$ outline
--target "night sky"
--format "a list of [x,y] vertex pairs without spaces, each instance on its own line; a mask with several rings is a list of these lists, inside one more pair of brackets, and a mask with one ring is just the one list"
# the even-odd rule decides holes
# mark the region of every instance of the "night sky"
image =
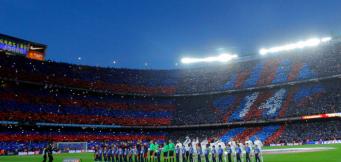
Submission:
[[269,47],[302,40],[313,37],[317,37],[341,35],[341,0],[203,0],[96,0],[0,0],[0,33],[18,37],[48,45],[47,59],[64,62],[97,66],[109,67],[168,69],[187,67],[179,63],[180,58],[184,56],[191,56],[198,57],[218,54],[225,51],[242,55],[255,55],[260,47]]

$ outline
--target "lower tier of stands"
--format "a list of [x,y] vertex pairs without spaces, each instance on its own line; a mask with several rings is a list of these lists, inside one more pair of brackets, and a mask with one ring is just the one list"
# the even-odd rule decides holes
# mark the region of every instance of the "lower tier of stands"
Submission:
[[337,119],[322,120],[316,121],[304,121],[293,123],[289,123],[266,125],[258,125],[245,127],[223,128],[207,128],[180,130],[165,130],[161,131],[153,130],[148,131],[136,130],[95,129],[67,128],[50,128],[26,127],[9,125],[0,127],[0,150],[4,150],[8,152],[29,151],[41,151],[44,146],[50,142],[87,142],[88,148],[92,148],[96,145],[104,142],[109,144],[124,141],[128,141],[132,142],[140,140],[145,141],[153,140],[162,141],[169,139],[184,141],[186,136],[193,138],[199,137],[200,140],[206,139],[219,139],[226,143],[231,139],[242,142],[249,139],[254,141],[257,137],[267,145],[271,143],[286,143],[301,142],[303,143],[311,141],[341,139],[341,121],[338,117]]

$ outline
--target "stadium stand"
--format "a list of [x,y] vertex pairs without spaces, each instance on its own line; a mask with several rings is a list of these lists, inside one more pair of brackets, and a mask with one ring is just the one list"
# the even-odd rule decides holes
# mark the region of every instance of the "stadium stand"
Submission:
[[19,127],[13,127],[9,128],[1,127],[0,140],[0,148],[9,151],[22,151],[26,150],[33,151],[39,150],[50,141],[69,142],[87,142],[89,148],[91,148],[98,144],[103,143],[111,144],[121,141],[135,141],[140,140],[144,141],[151,140],[158,140],[162,141],[169,138],[174,140],[179,140],[184,141],[186,136],[194,139],[198,136],[201,141],[207,138],[210,142],[216,139],[220,139],[224,142],[228,142],[232,137],[237,141],[243,141],[249,138],[254,141],[256,137],[265,142],[265,144],[276,143],[308,143],[313,141],[341,139],[341,132],[340,128],[341,124],[341,120],[320,120],[318,121],[314,121],[294,123],[289,123],[255,127],[240,127],[227,129],[225,128],[218,128],[196,129],[183,130],[157,131],[147,132],[135,130],[125,131],[104,130],[95,129],[96,131],[89,129],[77,129],[57,128],[53,129],[45,128],[40,128],[30,129]]
[[[122,141],[179,139],[183,140],[187,136],[210,140],[219,139],[225,142],[232,138],[242,141],[248,138],[252,140],[258,137],[267,144],[274,143],[286,143],[296,141],[305,142],[313,140],[341,138],[339,118],[327,122],[322,120],[316,121],[308,121],[302,120],[301,116],[341,112],[341,64],[341,44],[338,40],[319,47],[261,58],[254,58],[237,61],[227,65],[213,66],[205,68],[199,68],[171,70],[139,70],[93,67],[46,61],[40,61],[30,60],[23,57],[0,53],[0,150],[16,152],[26,150],[39,150],[49,142],[60,142],[64,141],[87,142],[90,147],[102,142],[111,143]],[[297,129],[303,130],[298,134]]]
[[40,128],[6,127],[1,127],[0,140],[0,150],[3,149],[9,151],[38,151],[36,150],[42,151],[42,148],[52,141],[67,142],[88,142],[88,148],[94,147],[96,145],[104,141],[109,144],[113,143],[117,143],[120,141],[135,141],[140,140],[144,141],[151,140],[165,140],[167,133],[163,132],[153,131],[155,132],[133,131],[134,130],[126,131],[103,130],[97,129],[95,131],[92,129],[71,128],[73,129],[59,128],[52,129],[48,128]]
[[242,92],[234,92],[226,94],[212,95],[178,98],[177,101],[177,110],[175,113],[173,123],[181,125],[196,124],[218,123],[267,119],[273,119],[287,117],[291,117],[324,113],[332,113],[341,112],[340,102],[341,100],[341,83],[339,78],[335,78],[335,79],[324,81],[287,86],[283,86],[276,88],[270,88],[266,89]]
[[341,137],[341,124],[340,120],[336,120],[334,121],[314,122],[292,123],[286,125],[286,127],[285,131],[281,134],[277,140],[277,143],[288,143],[301,142],[305,143],[311,141],[329,140],[340,139]]
[[159,99],[139,97],[117,96],[107,94],[103,95],[96,95],[82,91],[75,91],[67,89],[41,87],[22,85],[15,85],[8,82],[2,85],[7,88],[0,88],[0,105],[1,115],[0,120],[9,120],[43,122],[51,123],[100,124],[131,125],[169,125],[172,117],[172,113],[175,109],[174,101],[171,99]]
[[341,66],[339,60],[341,49],[341,44],[338,40],[329,44],[320,47],[297,52],[291,52],[284,55],[277,55],[264,58],[257,58],[250,60],[232,63],[226,66],[216,66],[205,68],[198,68],[178,70],[136,70],[124,69],[104,68],[84,66],[53,62],[49,61],[44,62],[31,60],[18,56],[0,55],[0,59],[5,61],[0,62],[0,67],[1,77],[18,80],[73,87],[95,90],[99,90],[110,91],[115,93],[132,94],[150,94],[157,95],[186,94],[248,88],[273,84],[284,83],[290,81],[296,81],[328,76],[341,73]]

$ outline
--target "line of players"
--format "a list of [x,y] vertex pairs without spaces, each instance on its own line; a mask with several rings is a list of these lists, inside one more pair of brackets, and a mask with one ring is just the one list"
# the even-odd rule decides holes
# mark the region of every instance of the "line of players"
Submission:
[[119,144],[114,144],[111,146],[105,145],[101,146],[96,146],[95,149],[94,158],[96,162],[167,162],[245,162],[249,162],[253,161],[258,162],[263,162],[261,150],[263,146],[262,142],[257,138],[254,143],[250,140],[246,140],[244,144],[239,142],[235,142],[232,138],[229,142],[225,143],[219,140],[209,142],[207,139],[199,142],[198,138],[191,140],[187,136],[186,139],[182,144],[179,139],[175,145],[170,139],[168,142],[163,142],[151,141],[148,143],[140,141],[136,143],[130,143],[122,142]]

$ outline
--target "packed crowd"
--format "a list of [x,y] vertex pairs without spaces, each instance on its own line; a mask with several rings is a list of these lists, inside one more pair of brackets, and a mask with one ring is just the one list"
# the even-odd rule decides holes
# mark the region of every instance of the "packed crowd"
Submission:
[[[56,142],[87,142],[87,147],[90,149],[99,144],[105,142],[108,144],[113,144],[119,141],[136,141],[140,140],[145,141],[152,140],[163,141],[167,139],[168,132],[158,131],[128,130],[105,129],[95,128],[62,127],[33,127],[10,125],[11,126],[3,127],[5,126],[0,127],[0,150],[4,150],[13,152],[32,151],[39,151],[41,152],[45,145],[49,143]],[[69,147],[64,149],[70,149]]]
[[307,49],[300,51],[295,51],[277,55],[250,60],[232,63],[229,64],[224,67],[217,66],[193,69],[185,70],[181,71],[181,76],[185,76],[182,79],[178,80],[177,89],[177,93],[208,92],[235,89],[239,89],[289,82],[333,75],[341,73],[341,67],[340,60],[341,44],[339,43],[333,43],[319,48]]
[[[106,146],[108,150],[113,146],[128,146],[133,149],[138,142],[148,143],[146,147],[150,148],[149,141],[154,141],[153,144],[165,144],[166,141],[188,141],[177,145],[186,147],[185,149],[189,150],[189,144],[193,145],[193,151],[197,151],[196,149],[198,144],[204,148],[210,143],[216,145],[216,150],[220,144],[224,149],[231,140],[241,143],[245,141],[254,141],[259,140],[266,145],[273,143],[308,143],[312,141],[324,141],[328,140],[341,139],[341,122],[338,118],[331,120],[325,120],[304,122],[290,123],[275,125],[257,126],[222,128],[211,128],[179,130],[158,130],[160,131],[123,130],[119,131],[114,129],[97,129],[65,128],[27,128],[18,126],[8,127],[7,128],[1,127],[0,140],[0,150],[5,150],[9,152],[30,151],[43,151],[44,146],[51,142],[87,142],[87,149],[92,150],[96,150],[98,146]],[[81,150],[86,148],[78,144],[72,144],[57,148],[64,151],[69,151],[73,149],[77,149]],[[156,148],[164,149],[162,146]]]
[[[57,127],[42,129],[39,124],[69,124],[82,128],[88,126],[111,126],[119,129],[125,126],[165,126],[221,123],[242,121],[275,119],[317,114],[341,112],[341,84],[340,77],[317,82],[311,82],[252,90],[246,90],[245,88],[262,86],[334,75],[341,73],[340,61],[341,44],[335,42],[318,48],[301,51],[297,54],[293,53],[276,57],[271,56],[263,59],[254,59],[247,62],[237,62],[224,66],[177,70],[138,70],[103,68],[67,64],[48,61],[43,62],[31,60],[17,56],[0,55],[0,122],[17,122],[7,127],[1,126],[0,137],[0,155],[7,151],[15,151],[40,150],[51,141],[68,142],[73,141],[88,142],[89,147],[94,149],[101,158],[107,157],[103,154],[117,144],[121,146],[129,145],[130,151],[121,149],[121,155],[138,154],[141,150],[134,149],[137,141],[145,142],[152,140],[160,142],[164,146],[149,148],[155,152],[168,152],[162,156],[170,153],[164,142],[168,139],[175,140],[189,140],[186,136],[196,137],[202,141],[218,141],[225,144],[233,138],[237,141],[254,140],[259,139],[265,143],[317,140],[340,139],[340,121],[307,123],[294,123],[275,125],[227,128],[196,128],[184,130],[132,131],[102,130],[98,128],[90,130],[72,129]],[[198,145],[189,145],[184,151],[185,161],[191,160],[188,147],[192,146],[195,151]],[[239,91],[229,92],[209,93],[234,89],[242,89]],[[219,151],[211,148],[211,154],[216,153],[219,159]],[[121,162],[128,159],[115,157],[116,162]],[[175,155],[181,152],[172,147]],[[105,142],[101,150],[97,145]]]
[[317,48],[307,49],[303,51],[294,51],[286,54],[235,62],[225,66],[214,66],[210,67],[176,70],[138,70],[107,68],[103,68],[59,63],[48,61],[43,62],[31,60],[22,57],[0,54],[0,69],[1,77],[18,80],[77,88],[82,88],[92,90],[101,90],[115,93],[130,94],[143,94],[162,95],[185,94],[220,91],[234,89],[239,89],[262,86],[287,82],[314,78],[328,76],[341,73],[340,57],[341,49],[341,42],[334,42]]
[[93,124],[120,125],[170,125],[171,123],[172,115],[176,108],[175,103],[173,99],[147,97],[130,96],[112,95],[107,93],[103,94],[90,93],[89,91],[81,91],[59,88],[50,88],[46,87],[21,84],[17,85],[11,82],[3,82],[2,87],[0,87],[0,120],[13,121],[27,121],[38,122],[57,123],[80,124]]
[[318,141],[322,140],[324,141],[328,140],[341,139],[341,123],[340,119],[335,121],[316,122],[298,123],[291,123],[287,125],[285,130],[277,140],[277,143],[306,143],[310,141]]
[[239,121],[262,120],[275,119],[289,117],[299,117],[305,115],[332,113],[341,112],[341,82],[339,78],[335,78],[327,81],[316,82],[279,87],[253,91],[239,92],[225,94],[207,95],[176,98],[177,108],[173,117],[173,124],[182,125],[199,124],[232,122]]
[[127,96],[119,95],[115,95],[108,93],[96,93],[84,90],[76,90],[60,88],[54,88],[43,86],[3,81],[0,88],[0,120],[5,121],[31,122],[65,124],[101,124],[118,126],[155,126],[178,125],[207,124],[243,121],[276,119],[288,117],[297,117],[309,115],[341,112],[341,84],[340,79],[336,78],[331,80],[314,83],[308,83],[283,87],[266,89],[248,92],[238,92],[226,94],[174,97]]
[[50,85],[56,85],[68,87],[88,89],[89,90],[101,90],[111,92],[126,94],[130,94],[134,93],[141,94],[174,94],[175,92],[176,76],[170,76],[174,74],[165,71],[155,70],[139,70],[123,69],[105,68],[85,66],[60,63],[49,61],[39,61],[27,59],[21,56],[6,55],[0,52],[0,77],[5,78],[32,82],[41,84],[42,83]]

